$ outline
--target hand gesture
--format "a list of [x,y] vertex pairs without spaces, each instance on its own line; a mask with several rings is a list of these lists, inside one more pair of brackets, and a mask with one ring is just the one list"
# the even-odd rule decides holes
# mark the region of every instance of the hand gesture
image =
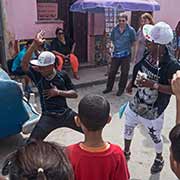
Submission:
[[180,70],[178,70],[173,76],[173,78],[171,82],[171,85],[173,93],[175,94],[178,100],[180,100]]
[[59,91],[56,86],[54,86],[51,82],[51,87],[53,88],[46,90],[43,91],[43,96],[47,99],[51,99],[49,98],[55,97],[59,95]]
[[132,95],[132,89],[133,85],[132,87],[132,81],[130,81],[127,86],[126,88],[126,92],[131,95]]
[[37,33],[34,39],[34,41],[37,46],[41,46],[45,41],[44,36],[45,35],[45,31],[42,31],[41,29],[41,31]]
[[137,85],[140,87],[142,87],[153,88],[154,82],[151,80],[149,80],[144,77],[141,78],[136,80]]

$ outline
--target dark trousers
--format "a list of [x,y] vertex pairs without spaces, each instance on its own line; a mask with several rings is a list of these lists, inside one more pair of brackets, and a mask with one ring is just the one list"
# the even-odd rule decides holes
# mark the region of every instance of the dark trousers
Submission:
[[49,133],[58,128],[65,127],[67,127],[75,130],[79,132],[82,132],[81,128],[77,127],[75,123],[74,118],[77,114],[77,113],[68,108],[62,113],[43,113],[39,121],[33,130],[28,141],[29,142],[32,140],[41,140],[45,139],[48,135]]
[[111,90],[112,90],[114,83],[117,72],[119,68],[120,65],[121,67],[121,73],[119,83],[118,85],[119,91],[124,92],[124,90],[125,90],[128,78],[129,71],[130,67],[130,56],[129,56],[125,58],[112,58],[112,60],[110,70],[108,77],[107,85],[106,89]]

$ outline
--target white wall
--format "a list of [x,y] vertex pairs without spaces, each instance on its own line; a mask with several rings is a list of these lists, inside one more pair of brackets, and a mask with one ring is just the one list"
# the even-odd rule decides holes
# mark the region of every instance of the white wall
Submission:
[[161,9],[161,10],[154,13],[154,15],[156,22],[159,21],[164,21],[166,22],[174,29],[177,24],[177,23],[180,19],[180,0],[156,0],[160,3]]

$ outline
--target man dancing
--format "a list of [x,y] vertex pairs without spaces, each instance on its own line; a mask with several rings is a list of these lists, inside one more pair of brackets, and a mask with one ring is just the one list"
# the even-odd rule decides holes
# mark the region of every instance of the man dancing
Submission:
[[39,140],[43,140],[49,133],[55,129],[62,127],[68,127],[78,131],[82,133],[81,129],[76,126],[74,120],[74,116],[76,116],[75,112],[69,108],[66,102],[66,98],[77,98],[77,94],[71,81],[67,74],[63,71],[59,72],[56,71],[54,66],[55,60],[55,56],[52,52],[45,51],[40,54],[37,60],[32,60],[30,61],[33,51],[37,49],[41,45],[45,42],[43,30],[36,35],[36,36],[32,44],[29,48],[22,62],[22,68],[32,80],[35,84],[39,91],[40,99],[42,110],[42,115],[39,121],[36,126],[33,130],[30,136],[29,141],[33,139]]
[[172,93],[172,90],[170,85],[173,74],[180,68],[180,64],[170,56],[167,49],[165,45],[169,43],[173,38],[173,34],[172,30],[169,25],[163,22],[160,22],[155,25],[145,25],[143,28],[143,33],[146,39],[147,43],[148,51],[143,58],[139,63],[135,65],[133,72],[133,78],[129,83],[126,89],[128,93],[132,93],[132,89],[135,85],[137,88],[137,92],[134,97],[132,101],[130,101],[126,109],[126,118],[124,136],[125,141],[125,145],[124,152],[127,160],[130,159],[130,149],[131,141],[133,137],[134,129],[138,124],[143,124],[147,130],[151,138],[154,143],[156,153],[156,157],[153,164],[151,168],[151,172],[152,174],[160,172],[163,168],[164,162],[162,154],[163,148],[163,144],[161,135],[161,131],[163,126],[164,115],[164,111],[169,103],[170,98]]

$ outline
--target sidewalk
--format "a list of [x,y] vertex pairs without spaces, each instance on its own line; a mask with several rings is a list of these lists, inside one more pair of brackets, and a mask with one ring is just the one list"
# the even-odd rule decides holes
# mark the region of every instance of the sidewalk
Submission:
[[[104,75],[107,73],[107,66],[100,66],[98,67],[92,67],[80,68],[79,72],[80,80],[77,80],[73,78],[72,73],[71,71],[68,71],[68,73],[70,76],[72,81],[76,88],[80,88],[89,86],[102,84],[106,83],[108,77]],[[118,80],[120,75],[121,74],[119,72],[116,76],[116,80]],[[129,76],[131,76],[132,72],[132,64],[131,66]],[[120,72],[120,68],[119,71]]]
[[76,88],[79,88],[89,86],[100,84],[102,84],[106,82],[107,78],[107,76],[105,76],[105,75],[107,71],[107,67],[105,66],[101,66],[99,67],[91,67],[80,69],[79,72],[80,80],[77,80],[73,78],[71,71],[68,72],[68,73],[70,76],[72,81]]

